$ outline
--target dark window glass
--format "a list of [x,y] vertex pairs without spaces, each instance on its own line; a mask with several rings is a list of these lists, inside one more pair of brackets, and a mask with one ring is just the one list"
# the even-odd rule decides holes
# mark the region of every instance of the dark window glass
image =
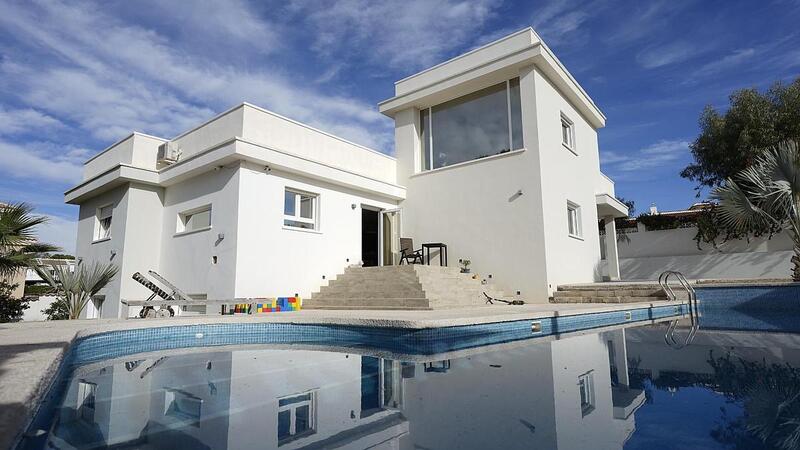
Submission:
[[506,83],[499,84],[442,104],[432,108],[433,152],[433,169],[504,152],[510,150],[508,109]]
[[278,412],[278,437],[279,441],[287,439],[291,436],[291,410],[286,410]]
[[420,112],[420,118],[421,132],[420,136],[421,142],[421,148],[422,170],[430,170],[430,146],[429,123],[429,109],[425,109]]
[[516,150],[524,147],[522,127],[521,96],[520,98],[520,81],[518,77],[509,81],[509,86],[510,110],[511,116],[512,140],[512,149]]
[[285,191],[284,215],[293,216],[295,215],[296,202],[295,199],[296,194],[289,191]]

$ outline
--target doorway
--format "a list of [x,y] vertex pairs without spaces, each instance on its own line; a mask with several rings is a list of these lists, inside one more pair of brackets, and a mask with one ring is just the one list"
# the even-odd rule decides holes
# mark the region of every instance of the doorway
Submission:
[[379,265],[380,246],[380,211],[369,209],[362,207],[362,261],[364,267],[371,267]]

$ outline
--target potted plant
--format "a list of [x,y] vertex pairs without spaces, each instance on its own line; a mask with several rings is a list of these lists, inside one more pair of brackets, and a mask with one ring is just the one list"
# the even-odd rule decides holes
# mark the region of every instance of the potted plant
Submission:
[[471,265],[471,261],[468,259],[464,259],[460,261],[461,266],[461,273],[470,273],[470,269],[469,266]]

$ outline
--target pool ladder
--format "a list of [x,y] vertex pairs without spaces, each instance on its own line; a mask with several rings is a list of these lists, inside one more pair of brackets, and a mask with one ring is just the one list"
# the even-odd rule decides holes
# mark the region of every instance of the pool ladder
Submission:
[[691,344],[699,328],[699,312],[696,294],[694,289],[682,273],[672,270],[667,270],[659,276],[658,282],[670,301],[677,301],[677,296],[669,283],[670,277],[674,277],[686,291],[688,296],[689,316],[691,325],[690,330],[685,339],[681,341],[674,335],[678,324],[677,319],[670,323],[664,338],[667,345],[675,349],[681,349]]

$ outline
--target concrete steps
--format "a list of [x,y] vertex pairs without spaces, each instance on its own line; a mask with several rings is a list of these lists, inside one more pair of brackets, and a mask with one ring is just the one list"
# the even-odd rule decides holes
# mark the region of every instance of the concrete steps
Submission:
[[364,267],[347,267],[344,273],[329,281],[328,285],[321,287],[319,291],[303,302],[303,309],[370,309],[413,310],[444,309],[471,306],[481,306],[485,304],[484,291],[496,297],[505,297],[505,293],[495,285],[482,283],[480,279],[474,279],[471,274],[462,274],[458,268],[420,265],[406,265],[402,266]]
[[[551,302],[556,303],[628,303],[643,302],[664,301],[668,299],[665,293],[658,284],[640,283],[595,283],[593,284],[567,285],[559,285],[551,298]],[[680,300],[683,293],[681,288],[674,290]]]

